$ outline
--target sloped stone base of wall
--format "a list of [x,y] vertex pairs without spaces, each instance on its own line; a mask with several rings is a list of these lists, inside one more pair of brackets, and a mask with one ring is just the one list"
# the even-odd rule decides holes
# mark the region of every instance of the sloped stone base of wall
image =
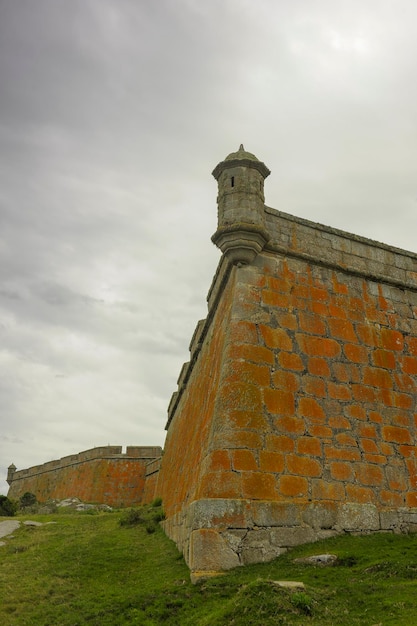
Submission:
[[163,525],[168,536],[176,542],[190,568],[192,581],[196,582],[200,579],[246,564],[270,561],[294,546],[327,538],[343,533],[364,534],[371,532],[417,532],[417,508],[379,509],[374,504],[345,503],[337,505],[332,502],[316,504],[240,500],[236,499],[206,499],[193,502],[180,513],[166,520]]

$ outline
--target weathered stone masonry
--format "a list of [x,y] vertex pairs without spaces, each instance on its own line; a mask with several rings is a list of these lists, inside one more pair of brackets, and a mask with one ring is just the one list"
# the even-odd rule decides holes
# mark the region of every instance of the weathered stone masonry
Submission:
[[417,255],[281,213],[263,205],[263,179],[270,171],[242,149],[217,166],[214,173],[219,182],[219,228],[213,238],[224,253],[208,299],[209,316],[198,325],[190,349],[190,362],[183,367],[169,410],[168,432],[157,489],[164,501],[167,518],[164,528],[183,550],[194,577],[246,563],[271,559],[289,546],[342,532],[417,529],[416,391],[417,371]]
[[27,492],[34,493],[40,503],[52,499],[62,499],[70,497],[77,497],[86,502],[104,503],[113,506],[129,506],[142,503],[143,501],[148,464],[161,455],[161,447],[150,447],[128,446],[124,455],[120,446],[107,446],[95,448],[24,470],[16,471],[14,466],[9,467],[8,480],[10,486],[8,497],[17,499]]

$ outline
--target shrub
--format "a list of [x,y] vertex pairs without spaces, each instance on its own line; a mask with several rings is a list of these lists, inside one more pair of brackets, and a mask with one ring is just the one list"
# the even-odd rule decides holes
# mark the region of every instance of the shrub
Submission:
[[121,526],[132,526],[136,525],[141,524],[145,521],[142,514],[142,511],[132,508],[125,513],[119,522]]
[[152,516],[152,520],[157,523],[161,521],[165,520],[165,514],[163,510],[155,512]]
[[158,507],[162,505],[162,499],[161,497],[157,497],[152,501],[151,506],[154,507]]
[[26,492],[20,497],[19,502],[20,508],[24,508],[33,506],[37,504],[37,500],[36,495],[30,492]]
[[153,534],[156,530],[156,526],[154,522],[148,522],[145,527],[148,534]]
[[17,503],[11,500],[6,496],[0,495],[0,516],[14,516],[17,510]]

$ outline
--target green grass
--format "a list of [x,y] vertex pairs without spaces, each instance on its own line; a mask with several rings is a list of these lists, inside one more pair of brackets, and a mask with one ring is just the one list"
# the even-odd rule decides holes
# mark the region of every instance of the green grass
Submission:
[[[301,546],[272,562],[240,568],[198,585],[191,585],[188,569],[173,543],[151,522],[162,515],[160,507],[150,507],[135,515],[119,512],[97,514],[63,513],[47,516],[34,515],[17,518],[57,522],[37,528],[21,526],[0,550],[0,625],[5,626],[35,626],[128,625],[153,626],[161,624],[176,626],[262,626],[288,624],[331,626],[388,626],[392,625],[417,626],[417,536],[378,534],[360,537],[344,536],[323,542]],[[293,564],[293,558],[328,552],[338,554],[338,565],[322,567]],[[306,589],[291,591],[275,586],[275,580],[294,580],[304,582]]]

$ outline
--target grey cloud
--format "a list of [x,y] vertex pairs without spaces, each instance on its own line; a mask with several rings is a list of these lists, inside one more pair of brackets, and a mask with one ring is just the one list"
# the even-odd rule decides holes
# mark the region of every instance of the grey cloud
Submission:
[[96,304],[102,303],[103,301],[83,294],[77,293],[68,288],[58,284],[49,284],[41,285],[37,295],[49,305],[61,307],[64,306],[75,306],[80,305],[86,307],[90,307]]

